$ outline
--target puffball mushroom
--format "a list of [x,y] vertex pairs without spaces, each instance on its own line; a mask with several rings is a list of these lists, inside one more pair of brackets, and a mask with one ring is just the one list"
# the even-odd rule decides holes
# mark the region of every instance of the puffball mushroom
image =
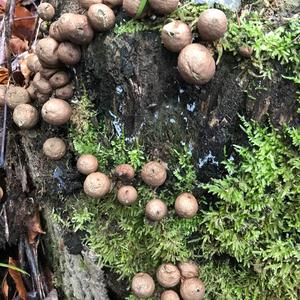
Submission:
[[93,155],[89,154],[84,154],[80,156],[77,161],[77,168],[79,172],[85,175],[88,175],[97,171],[98,167],[98,162],[97,158]]
[[66,85],[70,80],[70,76],[67,72],[63,71],[59,71],[55,73],[55,74],[50,77],[49,82],[50,84],[54,89],[62,87]]
[[215,62],[211,54],[207,48],[200,44],[195,43],[187,46],[180,52],[178,59],[178,70],[181,76],[187,83],[199,85],[207,83],[211,80],[215,73]]
[[20,104],[14,109],[13,114],[13,120],[14,122],[19,128],[24,129],[28,129],[32,128],[37,124],[39,115],[37,109],[31,105],[29,104]]
[[157,13],[161,15],[165,15],[169,14],[178,8],[179,0],[149,0],[150,7]]
[[42,116],[45,121],[50,124],[55,125],[62,125],[68,122],[72,114],[72,109],[70,105],[65,101],[60,99],[54,98],[52,98],[45,103],[42,108]]
[[47,21],[51,21],[53,18],[55,14],[55,10],[53,6],[49,3],[42,3],[37,7],[37,11],[38,15],[42,20]]
[[203,282],[200,279],[196,278],[189,278],[191,279],[186,279],[182,281],[180,288],[180,294],[183,300],[200,300],[204,298],[205,294],[205,286]]
[[43,152],[46,156],[52,160],[59,160],[65,155],[66,151],[66,146],[63,140],[59,138],[55,137],[54,138],[50,138],[45,141],[43,145]]
[[132,204],[137,201],[138,195],[137,191],[134,187],[130,186],[123,186],[118,190],[117,194],[117,198],[120,203],[127,206]]
[[104,3],[103,2],[103,0],[79,0],[80,3],[83,8],[87,8],[88,9],[91,5],[96,4]]
[[72,84],[73,83],[71,83],[55,90],[55,96],[60,99],[65,99],[63,100],[71,99],[73,97],[74,93],[74,88]]
[[155,221],[159,221],[163,219],[167,214],[168,210],[166,205],[162,200],[158,199],[152,199],[154,200],[150,200],[146,205],[145,210],[146,215],[150,220]]
[[36,46],[36,53],[41,63],[46,65],[49,66],[54,67],[59,65],[59,60],[57,55],[57,51],[59,44],[56,40],[50,37],[49,37],[39,40]]
[[26,62],[27,66],[29,69],[31,71],[35,73],[36,73],[36,65],[35,65],[39,60],[36,54],[32,53],[31,53],[26,56]]
[[198,277],[199,275],[199,269],[198,265],[194,262],[193,261],[190,261],[186,262],[182,262],[178,264],[178,267],[181,273],[181,276],[186,279],[191,278]]
[[8,107],[11,109],[13,109],[20,104],[23,104],[30,103],[31,100],[28,92],[25,88],[11,85],[7,88],[6,97],[6,99]]
[[194,217],[197,213],[199,207],[196,199],[192,194],[188,193],[181,193],[177,198],[175,202],[175,210],[177,214],[181,217],[186,218],[190,218]]
[[43,94],[50,94],[52,91],[52,87],[49,81],[42,77],[40,73],[38,71],[34,77],[32,83],[33,87],[39,92]]
[[96,172],[89,174],[86,178],[84,182],[84,192],[89,196],[93,198],[100,198],[106,195],[110,190],[111,184],[110,179],[104,174],[99,172]]
[[131,289],[133,294],[137,297],[141,299],[146,298],[148,298],[152,296],[155,290],[155,284],[153,279],[149,274],[140,272],[142,273],[137,273],[133,278],[131,284]]
[[79,46],[69,42],[61,42],[59,46],[57,52],[58,57],[61,62],[67,65],[75,65],[79,63],[81,58],[81,50]]
[[167,175],[166,169],[163,165],[156,161],[152,161],[147,163],[147,164],[143,166],[141,173],[142,180],[148,185],[152,187],[156,187],[161,186],[165,182]]
[[49,28],[49,36],[59,42],[62,42],[63,40],[63,38],[59,30],[59,22],[57,21],[53,22],[52,22]]
[[115,21],[115,15],[112,9],[106,5],[104,4],[93,4],[95,5],[91,5],[89,9],[87,14],[90,22],[93,29],[102,32],[107,31],[110,29],[114,27]]
[[141,0],[123,0],[123,8],[127,15],[134,17],[138,19],[144,17],[146,12],[148,8],[148,3],[146,3],[146,5],[143,11],[140,16],[137,16],[138,11],[141,4]]
[[103,0],[103,3],[112,8],[119,6],[121,6],[123,4],[123,0]]
[[211,8],[204,11],[200,14],[197,25],[199,34],[202,39],[208,41],[214,41],[219,39],[223,37],[227,30],[227,18],[223,11],[222,11],[218,9]]
[[253,51],[253,50],[250,46],[244,45],[245,46],[240,46],[238,50],[240,55],[243,57],[247,58],[251,58]]
[[180,297],[179,296],[175,291],[171,290],[167,290],[163,292],[160,297],[160,300],[180,300]]
[[128,164],[120,164],[122,165],[118,165],[115,170],[115,175],[122,180],[129,181],[131,181],[134,177],[135,176],[135,172],[132,166]]
[[57,27],[60,35],[63,40],[66,40],[74,43],[80,45],[88,44],[92,41],[94,34],[93,30],[91,26],[88,21],[88,19],[85,15],[81,15],[72,13],[65,13],[59,18]]
[[161,33],[161,38],[164,45],[169,51],[176,52],[180,52],[183,48],[192,43],[192,32],[189,26],[185,23],[181,21],[172,21],[164,26]]
[[180,272],[178,268],[173,264],[169,263],[164,263],[166,264],[163,264],[157,269],[156,274],[157,281],[158,281],[160,285],[166,288],[174,287],[175,286],[179,283],[180,279]]
[[39,92],[37,92],[36,95],[36,97],[39,103],[43,104],[47,102],[49,100],[50,96],[49,94],[43,94]]

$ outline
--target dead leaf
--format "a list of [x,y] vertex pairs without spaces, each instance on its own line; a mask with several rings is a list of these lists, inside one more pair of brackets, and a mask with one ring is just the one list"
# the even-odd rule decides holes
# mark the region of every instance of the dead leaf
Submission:
[[26,84],[28,81],[29,83],[31,73],[32,73],[30,69],[28,68],[27,61],[27,55],[25,58],[21,58],[18,60],[21,72],[25,79]]
[[7,278],[6,280],[8,272],[7,271],[3,279],[2,284],[2,294],[4,298],[4,300],[8,300],[9,292],[9,287],[7,282]]
[[7,68],[1,67],[0,68],[0,84],[6,84],[8,83],[9,73]]
[[21,54],[22,53],[29,49],[28,45],[28,41],[20,39],[20,38],[16,36],[12,36],[9,42],[11,52],[15,55]]
[[36,18],[35,13],[30,11],[24,7],[19,4],[16,5],[14,20],[13,29],[13,35],[14,35],[24,40],[31,41],[33,37],[35,31],[35,27],[37,20],[37,16]]
[[29,244],[33,244],[36,242],[35,240],[37,236],[41,234],[45,234],[46,233],[42,230],[40,222],[40,217],[38,209],[36,209],[36,211],[32,218],[29,219],[27,223],[28,233],[28,240]]
[[[19,295],[20,299],[25,300],[27,299],[27,292],[24,285],[20,272],[17,271],[9,268],[8,270],[9,274],[12,278],[13,279],[16,286],[17,291]],[[13,258],[9,257],[9,264],[18,267],[17,264],[17,263]]]

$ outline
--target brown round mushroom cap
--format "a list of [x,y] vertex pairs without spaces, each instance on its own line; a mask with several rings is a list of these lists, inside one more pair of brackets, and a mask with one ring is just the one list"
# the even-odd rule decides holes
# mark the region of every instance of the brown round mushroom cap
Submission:
[[51,21],[53,18],[55,14],[55,10],[53,6],[49,3],[41,3],[37,8],[37,12],[39,17],[43,20],[47,21]]
[[104,174],[99,172],[94,172],[96,173],[92,173],[87,176],[84,182],[84,192],[89,196],[93,198],[100,198],[104,196],[110,191],[111,183],[109,178]]
[[52,22],[49,28],[49,36],[59,42],[62,42],[64,39],[59,30],[59,22],[57,21],[53,22]]
[[62,125],[68,122],[72,114],[72,109],[70,105],[65,101],[60,99],[54,98],[52,98],[45,103],[42,108],[42,116],[45,121],[50,124],[55,125]]
[[127,164],[120,164],[122,165],[118,165],[115,170],[115,175],[122,180],[129,181],[130,181],[134,178],[135,174],[135,170],[134,169],[131,165]]
[[83,8],[87,8],[88,9],[91,5],[96,4],[104,3],[103,2],[103,0],[79,0],[80,3]]
[[74,88],[72,83],[70,83],[62,87],[55,90],[55,96],[60,99],[65,99],[63,100],[71,99],[73,97],[74,93]]
[[38,120],[38,112],[36,108],[29,104],[20,104],[14,109],[13,114],[13,120],[14,122],[19,128],[24,129],[29,129],[33,127],[37,124]]
[[59,60],[57,55],[57,51],[59,44],[56,40],[50,37],[49,37],[39,40],[36,46],[36,53],[41,63],[50,66],[54,66],[54,67],[59,65]]
[[121,6],[123,4],[123,0],[104,0],[103,3],[112,8],[119,6]]
[[204,40],[209,41],[214,41],[219,39],[223,37],[227,30],[227,18],[223,11],[222,11],[218,9],[211,8],[204,11],[200,14],[197,26],[200,37]]
[[197,213],[199,207],[196,199],[192,194],[188,193],[181,193],[177,198],[175,202],[175,207],[176,213],[180,216],[184,218],[193,218]]
[[200,276],[199,275],[199,267],[196,263],[192,261],[187,261],[189,262],[182,262],[178,264],[178,267],[181,273],[181,276],[186,279],[188,278],[192,278]]
[[98,167],[98,162],[97,158],[93,155],[89,154],[84,154],[80,156],[77,161],[77,168],[79,172],[85,175],[88,175],[97,171]]
[[75,65],[79,63],[81,58],[81,50],[79,46],[69,42],[62,42],[59,46],[57,52],[59,60],[63,63],[69,65]]
[[138,195],[137,190],[132,186],[123,186],[118,190],[117,194],[117,198],[120,203],[127,206],[132,204],[137,201]]
[[112,28],[114,27],[115,21],[115,15],[112,9],[106,5],[104,4],[95,4],[91,6],[90,7],[87,14],[92,27],[96,30],[102,32],[107,31]]
[[7,90],[6,94],[6,98],[7,104],[10,109],[13,109],[20,104],[24,104],[32,102],[31,101],[30,96],[28,92],[25,88],[16,86],[10,85]]
[[179,296],[175,291],[171,290],[165,290],[162,294],[161,293],[160,300],[180,300],[180,297]]
[[146,205],[145,210],[146,215],[150,220],[155,221],[159,221],[163,219],[167,214],[168,210],[166,205],[162,200],[158,199],[152,199],[154,200],[150,200]]
[[36,97],[39,103],[43,104],[47,102],[50,98],[50,95],[48,94],[43,94],[39,92],[37,92],[36,95]]
[[54,89],[62,87],[66,85],[70,80],[70,76],[67,72],[63,71],[59,71],[50,77],[49,82],[50,84]]
[[178,59],[178,69],[181,76],[187,83],[199,85],[204,84],[211,80],[215,73],[215,62],[211,54],[207,48],[200,44],[191,44],[185,47],[180,53]]
[[173,264],[169,263],[164,263],[166,264],[163,264],[157,269],[156,274],[157,281],[158,281],[160,285],[166,288],[174,287],[175,286],[179,283],[180,279],[180,272],[178,268]]
[[6,85],[0,85],[0,107],[1,107],[5,105],[5,99],[6,89]]
[[163,185],[166,179],[167,175],[166,169],[163,165],[156,161],[152,161],[147,163],[147,164],[143,166],[141,173],[142,180],[148,185],[152,187],[157,187]]
[[92,41],[94,34],[93,30],[90,24],[89,24],[87,16],[71,13],[65,13],[58,19],[58,29],[61,37],[64,39],[79,45],[88,44]]
[[28,89],[26,89],[29,94],[31,99],[36,100],[37,98],[37,91],[35,87],[34,87],[32,83],[26,88]]
[[164,26],[161,33],[161,38],[164,45],[169,51],[176,52],[180,52],[183,48],[192,43],[192,32],[189,26],[185,23],[181,21],[172,21]]
[[40,72],[38,72],[34,77],[32,83],[33,87],[39,92],[43,94],[51,94],[52,92],[52,87],[49,81],[41,76]]
[[155,290],[155,284],[153,279],[149,274],[140,272],[142,273],[137,273],[133,278],[131,284],[131,289],[133,294],[137,297],[141,299],[151,297],[153,294]]
[[123,0],[123,8],[127,15],[134,17],[138,19],[144,17],[148,9],[148,2],[146,5],[144,10],[140,16],[136,16],[141,3],[141,0]]
[[66,151],[66,146],[63,140],[59,138],[55,137],[54,138],[50,138],[45,141],[43,145],[43,151],[46,156],[52,160],[59,160],[65,155]]
[[250,46],[244,45],[242,46],[240,46],[238,50],[240,55],[243,57],[247,58],[251,58],[252,54],[253,54],[253,50]]
[[196,278],[189,278],[191,279],[186,279],[181,283],[180,290],[180,294],[183,300],[201,300],[204,298],[205,294],[205,286],[203,282],[200,279]]
[[161,15],[164,15],[169,14],[178,8],[179,0],[149,0],[149,3],[152,9],[157,13]]

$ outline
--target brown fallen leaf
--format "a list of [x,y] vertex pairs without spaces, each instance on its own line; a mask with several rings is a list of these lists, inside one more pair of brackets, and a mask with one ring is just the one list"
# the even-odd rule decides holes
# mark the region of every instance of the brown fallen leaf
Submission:
[[36,211],[34,215],[27,221],[28,235],[28,240],[29,244],[34,244],[36,241],[36,237],[41,234],[45,234],[46,233],[42,230],[40,222],[40,216],[39,211],[37,208]]
[[8,83],[9,73],[7,68],[1,67],[0,68],[0,84],[6,84]]
[[31,73],[32,73],[30,69],[28,68],[27,61],[27,56],[23,58],[20,58],[18,61],[22,75],[24,76],[25,82],[27,84],[29,82]]
[[[27,299],[27,292],[24,285],[20,272],[17,271],[10,268],[8,270],[9,274],[12,278],[13,279],[16,286],[17,291],[20,299],[25,300]],[[9,264],[18,267],[17,264],[17,263],[13,258],[9,257]]]
[[8,272],[7,271],[3,279],[1,288],[3,297],[4,297],[4,300],[8,300],[9,292],[9,287],[7,281],[7,276]]
[[9,43],[10,49],[12,53],[12,54],[16,55],[20,54],[24,52],[29,49],[28,45],[28,41],[27,40],[23,40],[18,37],[13,35],[10,40]]

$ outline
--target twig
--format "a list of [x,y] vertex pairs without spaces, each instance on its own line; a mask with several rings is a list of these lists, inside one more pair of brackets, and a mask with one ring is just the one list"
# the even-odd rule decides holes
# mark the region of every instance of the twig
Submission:
[[6,203],[4,203],[3,208],[3,215],[5,226],[5,238],[8,243],[9,241],[9,235],[10,237],[9,230],[7,215],[6,208]]

